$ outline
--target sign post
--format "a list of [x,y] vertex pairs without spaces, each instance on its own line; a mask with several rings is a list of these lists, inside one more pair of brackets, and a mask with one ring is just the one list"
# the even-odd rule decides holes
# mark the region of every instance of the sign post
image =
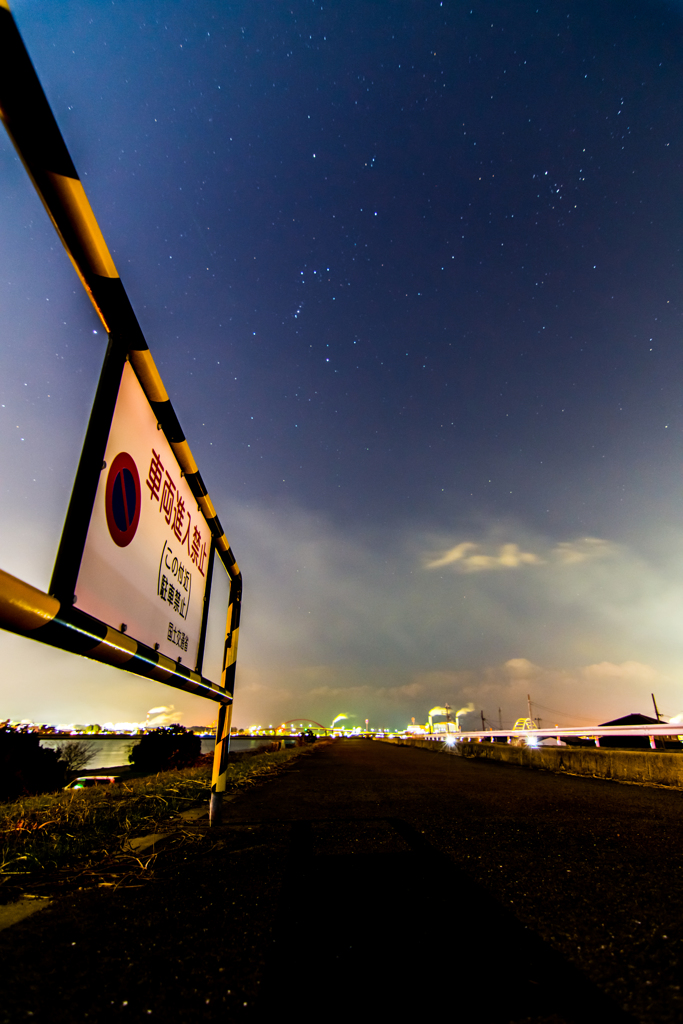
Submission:
[[[107,332],[109,342],[86,434],[48,595],[0,570],[0,627],[217,701],[219,706],[210,807],[210,824],[219,823],[226,775],[242,593],[241,574],[47,100],[5,0],[0,0],[0,115],[22,161]],[[219,566],[229,575],[230,587],[220,681],[202,675],[212,579]]]

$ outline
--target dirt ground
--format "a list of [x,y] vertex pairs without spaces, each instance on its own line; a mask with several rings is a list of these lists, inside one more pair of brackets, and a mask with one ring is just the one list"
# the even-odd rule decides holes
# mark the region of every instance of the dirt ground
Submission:
[[41,1020],[53,1022],[166,1019],[170,1021],[257,1021],[315,1012],[333,1020],[407,1019],[415,1014],[475,1015],[482,1022],[679,1022],[683,1017],[681,954],[683,895],[680,881],[683,795],[665,790],[555,775],[364,740],[342,740],[294,763],[279,776],[227,803],[224,826],[209,830],[206,822],[193,822],[182,845],[159,850],[133,885],[74,892],[0,934],[3,979],[0,1021]]

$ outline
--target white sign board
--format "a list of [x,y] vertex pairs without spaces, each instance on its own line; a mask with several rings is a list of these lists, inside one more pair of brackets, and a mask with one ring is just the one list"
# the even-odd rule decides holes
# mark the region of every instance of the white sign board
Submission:
[[196,664],[201,631],[211,533],[167,440],[129,363],[125,364],[76,588],[77,607],[119,630],[124,628],[132,637],[193,669]]

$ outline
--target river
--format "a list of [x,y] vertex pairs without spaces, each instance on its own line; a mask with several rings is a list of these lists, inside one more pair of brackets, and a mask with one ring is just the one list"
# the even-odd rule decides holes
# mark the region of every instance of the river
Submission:
[[[128,764],[128,757],[133,745],[139,741],[138,737],[119,737],[108,739],[99,739],[87,736],[63,737],[53,739],[41,738],[41,746],[54,749],[59,745],[76,742],[85,742],[94,749],[95,755],[92,761],[88,763],[87,770],[91,771],[95,769],[110,769]],[[236,738],[231,738],[230,747],[232,751],[243,751],[263,744],[269,740],[260,740]],[[201,744],[201,754],[212,752],[214,747],[214,737],[202,737]]]

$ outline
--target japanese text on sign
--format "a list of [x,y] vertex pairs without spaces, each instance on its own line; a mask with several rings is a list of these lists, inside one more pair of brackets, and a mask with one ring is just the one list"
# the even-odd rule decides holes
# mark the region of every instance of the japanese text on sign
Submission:
[[173,552],[171,545],[165,540],[162,551],[159,568],[157,592],[160,598],[179,614],[184,620],[188,617],[192,580],[192,574]]
[[192,515],[187,509],[184,500],[179,493],[170,473],[164,466],[158,453],[153,448],[146,485],[150,491],[150,500],[156,500],[159,504],[159,511],[164,517],[172,532],[188,555],[192,564],[196,566],[200,574],[204,577],[206,572],[207,546],[198,525],[192,526]]

